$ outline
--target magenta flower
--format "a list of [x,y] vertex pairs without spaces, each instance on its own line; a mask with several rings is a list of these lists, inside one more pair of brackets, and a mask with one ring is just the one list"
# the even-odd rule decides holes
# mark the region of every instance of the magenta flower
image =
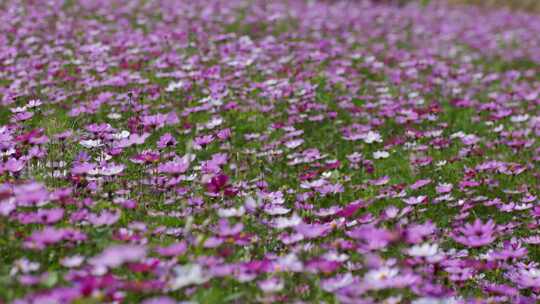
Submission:
[[466,246],[471,247],[480,247],[492,243],[495,239],[494,235],[496,226],[492,219],[487,222],[483,223],[480,219],[476,219],[473,224],[468,223],[459,228],[455,231],[453,236],[454,240]]
[[209,192],[213,193],[217,193],[224,189],[225,189],[226,186],[228,182],[229,178],[227,175],[223,174],[220,173],[211,178],[210,182],[206,184],[206,187]]

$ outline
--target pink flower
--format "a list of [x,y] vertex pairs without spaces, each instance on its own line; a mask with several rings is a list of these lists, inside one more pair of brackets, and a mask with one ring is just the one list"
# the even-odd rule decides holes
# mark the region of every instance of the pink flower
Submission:
[[104,250],[101,254],[95,256],[89,260],[89,263],[97,267],[101,267],[114,268],[119,266],[127,262],[136,262],[142,260],[146,255],[146,249],[144,246],[130,245],[112,245]]
[[175,138],[169,133],[165,133],[165,134],[161,136],[157,144],[158,148],[163,149],[167,147],[174,146],[175,146],[177,142]]
[[186,242],[184,241],[180,241],[182,242],[174,243],[166,247],[157,247],[156,250],[157,253],[163,256],[177,256],[181,255],[187,251],[188,247]]
[[294,228],[297,232],[301,234],[306,238],[311,239],[320,237],[324,236],[329,233],[332,229],[331,225],[325,224],[320,224],[316,223],[312,224],[301,223]]
[[487,222],[483,223],[480,219],[476,219],[473,224],[468,223],[462,227],[458,228],[456,232],[454,232],[454,240],[466,246],[471,247],[480,247],[492,243],[495,239],[494,232],[496,226],[492,219]]

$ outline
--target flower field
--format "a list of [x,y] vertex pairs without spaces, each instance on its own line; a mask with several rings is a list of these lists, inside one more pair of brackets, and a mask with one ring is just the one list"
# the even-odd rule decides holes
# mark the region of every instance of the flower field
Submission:
[[72,0],[28,1],[0,0],[0,271],[0,303],[133,303],[156,304],[189,303],[430,303],[540,303],[540,16],[526,12],[447,4],[442,1],[414,1],[399,5],[380,1],[236,0]]

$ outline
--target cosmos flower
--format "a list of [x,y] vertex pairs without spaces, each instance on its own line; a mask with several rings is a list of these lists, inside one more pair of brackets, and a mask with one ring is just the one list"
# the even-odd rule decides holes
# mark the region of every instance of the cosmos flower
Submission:
[[175,146],[177,143],[176,139],[169,133],[165,133],[165,134],[161,136],[157,144],[157,147],[161,149],[172,146]]
[[168,283],[169,288],[172,290],[177,290],[185,287],[191,285],[195,285],[202,284],[209,280],[210,278],[209,274],[205,272],[201,266],[197,264],[186,264],[188,265],[175,266],[173,269],[173,274],[171,278]]
[[375,142],[382,142],[382,138],[380,134],[378,132],[370,131],[361,137],[363,139],[365,143],[371,144]]
[[98,139],[96,140],[83,140],[79,142],[83,147],[90,149],[99,147],[103,146],[102,141]]
[[308,224],[302,223],[300,224],[295,226],[294,229],[305,237],[309,239],[313,238],[317,238],[325,235],[331,231],[332,230],[331,226],[323,224]]
[[240,302],[291,303],[309,301],[349,303],[536,303],[540,297],[540,267],[535,246],[539,244],[540,208],[537,203],[540,124],[538,74],[540,59],[539,17],[534,13],[450,5],[437,0],[422,6],[416,1],[341,1],[294,0],[148,1],[28,1],[1,1],[0,68],[0,232],[1,256],[0,279],[9,285],[1,300],[11,303],[139,302],[144,303]]
[[496,225],[491,219],[484,224],[480,219],[476,219],[473,224],[468,223],[461,227],[456,229],[454,233],[454,240],[466,246],[471,247],[480,247],[492,243],[495,239],[495,234],[494,236]]
[[125,165],[121,164],[119,164],[109,163],[99,169],[99,174],[106,176],[112,176],[117,175],[125,170]]
[[258,284],[259,288],[265,293],[272,293],[281,291],[284,287],[284,281],[278,278],[270,278],[262,281],[259,281]]
[[185,157],[182,158],[164,163],[159,164],[158,167],[158,171],[159,173],[163,173],[175,175],[178,175],[186,172],[189,167],[189,160]]
[[373,158],[376,159],[381,159],[388,158],[390,154],[386,151],[375,151],[373,154]]
[[406,253],[412,257],[423,258],[430,262],[435,262],[439,261],[444,258],[444,257],[439,248],[437,244],[433,244],[426,243],[419,245],[415,245],[408,249],[407,249]]
[[415,205],[420,204],[426,201],[427,197],[428,196],[420,195],[422,196],[415,197],[411,197],[404,199],[403,198],[403,203],[404,202],[409,205]]
[[142,246],[128,245],[113,245],[106,248],[103,252],[96,256],[92,257],[89,261],[90,264],[96,267],[101,268],[114,268],[119,266],[127,262],[134,262],[139,261],[146,256],[146,248]]
[[157,247],[156,250],[157,253],[163,256],[176,256],[181,255],[186,252],[187,248],[188,250],[188,244],[184,241],[180,241],[182,242],[175,243],[170,245],[166,247]]

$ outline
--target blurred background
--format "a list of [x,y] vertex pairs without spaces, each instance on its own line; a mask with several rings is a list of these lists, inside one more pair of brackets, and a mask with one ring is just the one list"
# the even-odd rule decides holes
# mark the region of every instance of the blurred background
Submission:
[[404,5],[411,2],[419,2],[424,4],[442,2],[446,1],[452,4],[458,5],[462,4],[469,5],[475,5],[484,7],[489,8],[506,8],[514,10],[533,12],[540,13],[540,0],[372,0],[375,2],[388,3],[392,3],[400,5]]
[[512,9],[518,10],[529,11],[540,12],[540,0],[447,0],[454,4],[471,4],[489,7],[506,7]]

